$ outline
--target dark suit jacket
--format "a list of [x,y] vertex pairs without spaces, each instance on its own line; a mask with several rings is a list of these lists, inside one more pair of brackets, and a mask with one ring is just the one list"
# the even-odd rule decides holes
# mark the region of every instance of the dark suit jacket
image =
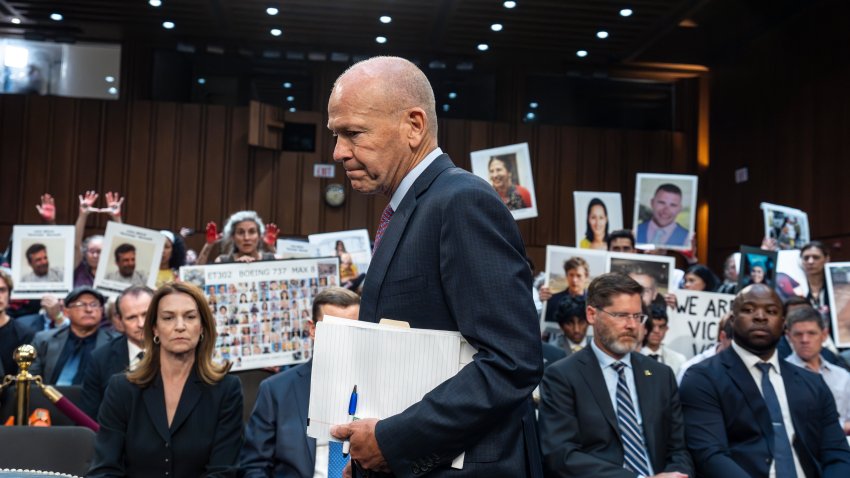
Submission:
[[566,357],[567,355],[566,351],[562,348],[546,343],[542,343],[542,347],[544,363],[544,368],[549,366],[561,359]]
[[553,294],[551,298],[547,301],[546,307],[545,322],[557,322],[555,315],[557,311],[562,300],[570,296],[569,290],[565,290],[560,292]]
[[[750,476],[767,476],[773,456],[773,429],[767,407],[752,376],[734,349],[730,347],[719,354],[689,368],[681,382],[681,393],[686,425],[688,445],[700,476],[728,478]],[[780,371],[785,387],[796,439],[792,443],[807,477],[850,477],[850,449],[838,422],[838,416],[832,394],[820,376],[780,359]]]
[[101,428],[96,437],[94,461],[87,477],[111,477],[115,476],[148,477],[197,478],[203,476],[235,476],[237,458],[242,441],[242,395],[239,380],[234,376],[228,375],[216,385],[205,384],[193,370],[185,385],[172,424],[168,427],[162,381],[160,376],[150,386],[143,388],[129,382],[124,374],[114,375],[110,380],[98,419]]
[[[4,354],[4,361],[11,357],[19,346],[31,343],[35,333],[42,329],[37,329],[31,319],[13,318],[10,317],[10,321],[3,327],[9,327],[16,338],[13,348],[5,350],[0,348],[0,353]],[[0,359],[0,379],[7,374],[17,374],[18,370],[17,365],[12,362],[14,369],[6,371],[2,362]]]
[[301,365],[263,380],[260,384],[257,400],[245,431],[245,441],[240,454],[240,465],[245,478],[271,477],[278,478],[312,478],[314,474],[316,449],[316,440],[307,436],[306,432],[312,368],[312,360]]
[[93,352],[83,379],[80,408],[88,415],[94,419],[96,418],[110,377],[115,374],[127,371],[129,364],[129,355],[127,338],[123,335],[114,339],[104,346],[97,349]]
[[[35,334],[32,345],[36,348],[37,355],[30,369],[31,375],[41,375],[45,384],[52,384],[51,379],[58,361],[69,335],[70,325],[65,325],[60,328],[45,330]],[[97,336],[95,346],[96,349],[106,344],[114,338],[110,332],[102,328],[96,332]]]
[[[409,476],[429,473],[433,476],[536,476],[540,470],[531,394],[542,374],[542,358],[539,323],[531,292],[531,273],[525,260],[524,248],[516,223],[491,186],[478,177],[454,166],[447,155],[441,155],[421,174],[401,202],[373,256],[364,285],[359,320],[376,322],[383,318],[406,321],[415,328],[459,331],[478,351],[472,363],[402,413],[377,422],[376,437],[382,452],[396,476]],[[452,459],[466,451],[464,469],[447,471]]]
[[[539,425],[541,430],[541,448],[548,477],[609,477],[634,478],[636,474],[623,468],[624,456],[616,413],[608,392],[600,365],[592,349],[588,347],[547,368],[541,386]],[[686,448],[682,412],[674,375],[669,367],[632,352],[631,359],[647,450],[655,473],[678,471],[693,476],[693,465]]]

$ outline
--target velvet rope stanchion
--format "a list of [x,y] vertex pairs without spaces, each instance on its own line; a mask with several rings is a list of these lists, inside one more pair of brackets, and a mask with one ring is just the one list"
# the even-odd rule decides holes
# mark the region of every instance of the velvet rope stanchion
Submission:
[[45,396],[63,413],[77,425],[89,428],[95,432],[99,432],[99,425],[57,390],[53,386],[43,384],[39,378],[36,382]]

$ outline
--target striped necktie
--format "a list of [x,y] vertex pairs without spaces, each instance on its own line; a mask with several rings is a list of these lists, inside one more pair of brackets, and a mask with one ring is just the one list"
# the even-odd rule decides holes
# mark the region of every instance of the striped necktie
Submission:
[[373,252],[376,251],[389,224],[391,219],[394,212],[389,203],[385,208],[382,213],[377,231],[375,237]]
[[619,376],[616,393],[617,409],[617,415],[624,452],[624,468],[646,477],[651,476],[646,459],[646,451],[643,434],[639,424],[625,376],[625,364],[621,362],[615,362],[612,366]]

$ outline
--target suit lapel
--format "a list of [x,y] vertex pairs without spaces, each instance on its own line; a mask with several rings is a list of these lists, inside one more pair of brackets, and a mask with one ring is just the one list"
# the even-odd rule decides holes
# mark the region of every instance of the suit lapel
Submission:
[[146,387],[142,390],[142,395],[144,403],[151,421],[154,427],[165,442],[169,442],[171,435],[168,429],[167,422],[167,417],[165,407],[164,391],[161,377],[157,376],[155,380],[150,386]]
[[360,320],[371,322],[379,322],[382,317],[378,317],[377,302],[385,276],[409,220],[417,206],[417,199],[443,171],[453,166],[453,164],[447,155],[443,154],[435,159],[416,180],[399,205],[398,210],[394,212],[391,220],[381,240],[380,246],[375,252],[370,263],[369,271],[366,277],[362,296],[368,298],[361,303]]
[[119,369],[124,371],[128,370],[129,364],[129,350],[126,336],[118,341],[117,339],[115,346],[111,349],[112,360],[114,365],[112,370]]
[[747,397],[746,402],[762,431],[763,436],[768,437],[767,443],[771,454],[774,452],[773,434],[773,430],[767,406],[760,391],[756,384],[752,375],[747,369],[744,363],[731,346],[720,354],[721,362],[727,369],[732,382],[738,387],[744,397]]
[[52,376],[47,376],[46,371],[49,370],[51,375],[56,374],[56,365],[68,339],[70,334],[70,330],[69,326],[66,326],[59,330],[49,339],[48,350],[45,367],[42,371],[43,379],[47,381],[52,380]]
[[201,395],[201,380],[193,369],[185,384],[170,428],[172,434],[176,433],[181,426],[192,412],[200,399]]
[[596,402],[600,407],[605,418],[614,430],[616,435],[619,436],[619,430],[614,410],[602,372],[599,362],[593,354],[592,348],[587,347],[575,353],[576,358],[582,370],[581,374],[584,379]]
[[316,444],[316,440],[307,436],[306,432],[308,416],[309,400],[309,394],[311,383],[312,359],[303,366],[298,369],[298,377],[294,387],[296,403],[300,415],[302,426],[305,431],[304,436],[309,452],[309,458],[311,462],[311,468],[315,466]]

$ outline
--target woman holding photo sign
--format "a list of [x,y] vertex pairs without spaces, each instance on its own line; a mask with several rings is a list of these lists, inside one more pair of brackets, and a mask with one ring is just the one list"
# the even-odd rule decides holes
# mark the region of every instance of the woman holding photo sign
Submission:
[[279,230],[276,225],[270,222],[267,228],[258,214],[254,211],[239,211],[230,216],[224,226],[223,234],[218,234],[215,222],[208,222],[206,232],[206,243],[199,254],[197,264],[206,264],[213,245],[217,242],[222,241],[222,254],[215,259],[214,263],[252,262],[256,261],[275,260],[274,248]]

